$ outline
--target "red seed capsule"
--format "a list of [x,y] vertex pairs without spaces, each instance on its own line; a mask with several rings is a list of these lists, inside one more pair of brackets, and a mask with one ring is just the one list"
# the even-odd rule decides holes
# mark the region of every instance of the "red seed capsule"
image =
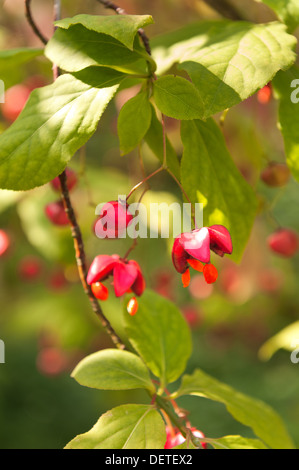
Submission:
[[127,306],[127,310],[130,315],[133,316],[137,313],[138,309],[138,302],[136,298],[134,297],[128,302]]
[[98,238],[117,238],[121,236],[129,225],[133,219],[132,215],[129,211],[129,206],[127,203],[123,203],[123,204],[118,201],[110,201],[103,206],[99,215],[94,224],[93,229],[95,233]]
[[188,262],[191,267],[195,270],[199,272],[203,272],[204,264],[199,261],[195,259],[189,259]]
[[182,279],[183,287],[185,288],[189,286],[191,277],[190,275],[190,271],[188,268],[182,275]]
[[97,299],[104,301],[106,301],[107,300],[109,296],[109,292],[106,286],[104,286],[101,282],[97,282],[90,285],[93,293]]
[[207,283],[210,284],[215,283],[218,277],[218,272],[215,266],[211,264],[206,264],[204,267],[203,271],[204,277]]

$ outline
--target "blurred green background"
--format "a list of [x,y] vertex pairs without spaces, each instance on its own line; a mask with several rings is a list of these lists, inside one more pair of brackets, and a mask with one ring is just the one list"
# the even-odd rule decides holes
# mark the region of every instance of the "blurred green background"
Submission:
[[[264,343],[283,328],[298,320],[299,293],[298,288],[299,255],[285,260],[270,253],[265,239],[279,224],[299,231],[299,186],[292,178],[287,185],[278,189],[269,188],[259,179],[260,172],[270,160],[284,162],[283,142],[276,126],[277,104],[273,98],[268,104],[261,104],[255,96],[228,112],[223,129],[228,147],[239,169],[256,190],[260,201],[259,213],[242,264],[236,265],[226,259],[215,259],[220,275],[216,284],[209,287],[195,271],[189,289],[184,290],[171,262],[171,240],[140,240],[133,256],[141,265],[149,287],[170,298],[182,309],[192,329],[194,350],[188,365],[188,373],[198,367],[245,393],[261,399],[274,407],[282,416],[295,442],[299,447],[299,364],[291,363],[289,351],[279,350],[267,362],[260,360],[259,349]],[[94,351],[112,346],[93,314],[78,279],[69,228],[55,228],[45,216],[44,205],[59,198],[49,184],[27,193],[0,192],[0,228],[7,232],[11,240],[11,247],[0,259],[0,337],[5,343],[6,363],[0,365],[0,448],[61,448],[76,435],[90,429],[102,413],[114,406],[128,402],[149,402],[143,391],[117,392],[101,392],[81,387],[69,375],[81,358]],[[142,177],[136,152],[120,158],[116,128],[117,114],[122,105],[136,90],[123,90],[106,111],[95,134],[86,146],[73,159],[70,166],[78,173],[79,182],[72,192],[72,199],[83,232],[89,264],[95,255],[103,253],[126,253],[131,241],[99,241],[92,231],[96,205],[127,193]],[[191,0],[120,0],[119,5],[134,14],[152,14],[156,23],[147,30],[150,37],[182,26],[192,21],[219,17],[203,1]],[[210,438],[229,434],[251,436],[250,431],[233,420],[222,405],[198,398],[180,399],[179,404],[190,411],[190,421]],[[41,45],[25,21],[23,0],[1,1],[0,44],[2,49]],[[27,82],[32,75],[45,83],[51,83],[51,65],[44,59],[38,58],[10,74],[10,86]],[[144,203],[181,201],[179,190],[167,175],[161,174],[151,181],[151,191],[146,194]],[[52,34],[52,1],[33,1],[34,17],[47,38]],[[250,0],[235,3],[247,19],[258,22],[276,19],[267,7]],[[108,14],[97,2],[89,0],[72,2],[62,1],[64,17],[80,13]],[[122,304],[111,295],[103,310],[118,332],[122,333]],[[169,136],[179,155],[182,151],[178,123],[169,119],[167,125]],[[157,168],[157,161],[146,146],[142,149],[147,173]],[[3,113],[0,118],[0,131],[11,125]]]

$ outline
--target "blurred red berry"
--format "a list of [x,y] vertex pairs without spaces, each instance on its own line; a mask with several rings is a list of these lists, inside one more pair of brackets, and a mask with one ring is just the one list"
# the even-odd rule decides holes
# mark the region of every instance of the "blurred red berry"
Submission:
[[55,291],[64,289],[65,288],[68,286],[68,282],[62,269],[59,269],[51,273],[48,283],[49,287]]
[[8,89],[5,93],[5,102],[1,105],[3,115],[6,120],[11,122],[15,121],[22,110],[27,101],[31,91],[29,87],[23,84],[18,84]]
[[220,281],[221,288],[225,293],[229,295],[233,295],[237,292],[242,288],[242,281],[238,267],[234,265],[231,265],[224,267],[221,272],[221,276]]
[[289,229],[281,228],[269,236],[267,241],[270,249],[275,253],[280,255],[284,257],[292,257],[298,251],[299,241],[297,233]]
[[262,291],[272,293],[277,291],[282,287],[284,278],[281,272],[271,268],[268,269],[264,269],[260,272],[258,274],[258,285]]
[[[69,168],[66,168],[65,171],[67,178],[67,186],[69,191],[71,191],[76,185],[78,180],[77,177],[77,173],[73,170]],[[52,188],[56,191],[60,192],[61,187],[59,178],[58,176],[52,180],[51,183]]]
[[288,167],[283,163],[272,162],[262,171],[261,176],[262,181],[267,185],[271,187],[277,187],[284,186],[289,181],[290,177],[290,171]]
[[50,203],[46,205],[45,209],[45,213],[49,220],[55,225],[59,226],[63,226],[68,225],[69,221],[63,205],[62,201],[56,201]]
[[117,238],[123,234],[125,230],[131,222],[133,218],[132,214],[128,211],[129,205],[126,203],[121,203],[117,201],[110,201],[103,206],[99,215],[94,225],[94,231],[97,237],[102,239],[105,238]]
[[60,348],[54,347],[48,347],[41,350],[38,355],[36,363],[38,369],[42,374],[52,376],[56,376],[62,373],[66,370],[68,363],[67,358],[65,354]]
[[152,276],[153,278],[153,289],[160,295],[170,299],[173,299],[174,290],[173,287],[173,281],[174,277],[172,271],[168,270],[163,270],[161,267],[154,271]]
[[4,230],[0,229],[0,256],[4,255],[8,250],[10,246],[10,239],[8,235]]
[[19,274],[22,279],[26,281],[31,281],[35,280],[40,277],[42,270],[42,265],[40,259],[34,256],[27,256],[21,260],[18,267]]
[[200,321],[200,318],[197,309],[191,305],[183,308],[182,311],[185,318],[191,329],[199,325]]
[[97,282],[90,285],[93,293],[96,298],[103,301],[107,300],[109,296],[109,292],[106,286],[104,286],[101,282]]

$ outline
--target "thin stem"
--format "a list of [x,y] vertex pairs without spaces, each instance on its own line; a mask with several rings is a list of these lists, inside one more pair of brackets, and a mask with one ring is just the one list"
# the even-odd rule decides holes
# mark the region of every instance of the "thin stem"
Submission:
[[150,179],[156,175],[164,170],[163,166],[162,166],[156,170],[145,178],[132,188],[128,195],[127,196],[126,200],[128,201],[128,200],[131,196],[136,190]]
[[[141,170],[142,176],[145,180],[146,176],[145,168],[142,156],[141,148],[141,144],[139,144],[138,148],[138,152],[139,162]],[[150,185],[149,185],[148,181],[146,181],[146,185],[148,190],[150,189]]]
[[200,444],[201,440],[195,436],[194,435],[191,430],[184,425],[183,420],[183,419],[179,417],[173,409],[170,402],[166,400],[162,397],[158,395],[156,397],[156,403],[168,416],[176,428],[178,428],[182,435],[186,438],[190,438],[192,442],[197,448],[202,449],[201,442]]
[[25,14],[28,22],[34,32],[38,38],[42,41],[44,45],[46,45],[48,41],[43,35],[37,26],[33,18],[31,10],[31,0],[25,0]]
[[131,252],[134,250],[138,243],[136,238],[134,238],[133,242],[130,248],[128,249],[123,258],[123,260],[126,260]]
[[114,330],[109,322],[104,315],[102,310],[99,304],[86,280],[87,275],[86,258],[82,236],[70,198],[67,183],[67,177],[65,171],[59,176],[61,187],[61,194],[66,214],[67,214],[69,221],[74,244],[76,260],[80,279],[85,292],[88,297],[94,312],[100,320],[104,328],[109,335],[115,346],[119,349],[125,349],[125,346]]
[[190,205],[191,207],[191,216],[194,223],[194,227],[197,228],[197,226],[195,216],[195,210],[194,206],[191,201],[182,185],[175,175],[174,174],[168,167],[167,170],[167,171],[177,184],[181,190],[186,199]]
[[175,175],[174,174],[168,167],[167,170],[167,171],[169,174],[174,180],[180,188],[185,197],[189,204],[190,203],[192,205],[191,201],[182,185]]
[[[54,15],[55,21],[58,21],[61,17],[61,0],[54,0]],[[55,27],[54,25],[54,32],[57,28],[56,25]]]

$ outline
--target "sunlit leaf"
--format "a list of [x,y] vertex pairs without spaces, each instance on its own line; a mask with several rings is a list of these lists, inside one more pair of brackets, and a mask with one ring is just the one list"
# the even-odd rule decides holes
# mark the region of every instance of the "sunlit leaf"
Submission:
[[297,322],[290,324],[268,340],[262,345],[259,351],[259,357],[263,360],[268,360],[280,349],[284,349],[298,354],[299,342],[299,320]]
[[299,4],[297,0],[256,0],[262,2],[267,5],[277,14],[278,18],[288,26],[291,31],[295,30],[299,23]]
[[268,447],[263,444],[263,442],[257,439],[251,439],[240,436],[234,435],[229,436],[225,436],[221,438],[213,440],[214,439],[210,439],[209,442],[215,449],[244,449],[242,450],[251,449],[268,449]]
[[[244,22],[221,21],[219,22],[204,22],[198,23],[197,32],[195,25],[184,28],[182,32],[178,32],[178,42],[176,42],[176,33],[172,33],[164,42],[162,36],[157,43],[157,56],[153,53],[158,65],[158,73],[166,72],[174,63],[179,64],[179,68],[184,69],[189,75],[199,92],[204,104],[204,117],[206,118],[220,111],[227,109],[244,100],[268,83],[280,69],[286,69],[294,63],[296,56],[293,50],[297,41],[294,37],[286,33],[286,27],[280,23],[276,22],[265,24],[255,24]],[[171,40],[175,41],[170,45]]]
[[114,408],[103,415],[91,430],[84,434],[79,435],[66,446],[66,449],[163,449],[166,439],[165,425],[158,411],[147,405],[140,405],[128,404]]
[[279,109],[279,124],[284,140],[287,163],[295,179],[299,182],[299,115],[298,111],[299,103],[299,67],[294,66],[286,72],[281,72],[274,78],[273,85],[280,100]]
[[80,384],[87,387],[105,390],[123,390],[139,388],[145,388],[151,390],[155,389],[154,388],[150,378],[148,370],[139,357],[127,351],[121,351],[114,349],[107,349],[95,353],[85,358],[77,365],[71,376]]
[[174,398],[184,395],[195,395],[213,400],[224,404],[231,415],[238,421],[247,426],[251,427],[256,435],[267,445],[275,449],[281,449],[294,448],[294,445],[279,415],[270,407],[262,401],[252,398],[215,379],[202,371],[198,369],[191,375],[185,375],[182,380],[182,383],[178,391],[173,394]]
[[153,23],[153,18],[149,15],[125,15],[113,16],[115,15],[100,16],[81,14],[70,18],[65,18],[55,22],[55,25],[61,28],[67,29],[73,25],[79,24],[92,31],[105,34],[113,37],[117,40],[122,43],[128,48],[132,50],[133,48],[134,39],[139,29]]
[[51,85],[33,91],[23,110],[15,122],[0,137],[0,185],[1,189],[26,190],[42,185],[55,177],[62,172],[73,155],[92,135],[96,129],[99,120],[109,102],[116,92],[118,85],[110,86],[110,82],[106,76],[98,80],[98,87],[92,87],[70,75],[66,74],[60,77]]
[[66,29],[58,28],[48,43],[45,49],[45,53],[48,58],[64,70],[71,72],[76,72],[90,66],[106,66],[114,68],[122,72],[129,73],[147,73],[146,62],[143,58],[143,54],[138,50],[130,50],[122,43],[116,39],[105,34],[98,33],[85,28],[79,24]]

